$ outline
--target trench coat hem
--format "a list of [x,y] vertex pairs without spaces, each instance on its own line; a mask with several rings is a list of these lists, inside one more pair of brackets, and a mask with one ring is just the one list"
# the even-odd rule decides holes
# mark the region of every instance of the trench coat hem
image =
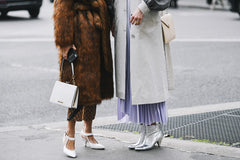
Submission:
[[140,105],[149,104],[153,104],[165,102],[168,100],[169,96],[166,96],[162,98],[158,98],[154,100],[155,99],[151,99],[150,101],[146,99],[140,99],[142,100],[136,99],[134,101],[134,98],[132,98],[132,105]]
[[116,94],[116,98],[117,97],[121,99],[125,100],[125,93],[121,92],[117,92]]
[[100,100],[90,101],[80,101],[82,102],[77,105],[88,106],[89,106],[101,104],[102,101],[104,100],[108,100],[112,98],[114,96],[107,96],[109,97],[105,97]]

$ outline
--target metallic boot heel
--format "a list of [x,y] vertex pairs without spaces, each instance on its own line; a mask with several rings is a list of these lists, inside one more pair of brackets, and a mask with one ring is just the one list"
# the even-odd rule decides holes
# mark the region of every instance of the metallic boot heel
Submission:
[[157,142],[158,147],[160,147],[161,143],[162,143],[163,135],[162,133],[162,137],[161,135],[159,139]]
[[158,131],[160,132],[160,136],[158,141],[157,142],[159,148],[161,144],[164,137],[163,128],[161,124],[161,126],[159,125],[155,126],[158,127]]
[[137,143],[129,145],[128,148],[131,149],[135,149],[135,147],[139,147],[143,144],[146,134],[146,125],[140,125],[140,137]]

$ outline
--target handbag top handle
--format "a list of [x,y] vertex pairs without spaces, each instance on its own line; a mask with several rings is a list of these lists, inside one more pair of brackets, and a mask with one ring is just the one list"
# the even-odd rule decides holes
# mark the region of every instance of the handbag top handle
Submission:
[[[72,63],[71,62],[72,76],[72,80],[74,85],[76,85],[75,78],[74,68],[74,64]],[[63,66],[65,59],[62,59],[61,68],[60,70],[61,72],[62,75],[63,67]]]

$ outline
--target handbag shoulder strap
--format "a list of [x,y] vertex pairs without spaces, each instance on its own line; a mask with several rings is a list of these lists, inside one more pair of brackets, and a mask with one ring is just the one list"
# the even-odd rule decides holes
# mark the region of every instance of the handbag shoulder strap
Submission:
[[165,15],[163,14],[168,14],[168,8],[166,9],[162,11],[161,11],[160,15],[161,17]]
[[[75,78],[74,65],[75,64],[71,63],[72,75],[72,80],[74,85],[76,85]],[[60,71],[61,71],[61,76],[62,74],[63,68],[65,59],[62,59]]]

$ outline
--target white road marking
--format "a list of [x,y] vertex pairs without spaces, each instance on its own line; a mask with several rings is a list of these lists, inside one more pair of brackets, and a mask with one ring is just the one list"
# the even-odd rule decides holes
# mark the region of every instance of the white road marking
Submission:
[[[173,40],[173,42],[240,42],[240,39],[238,38],[196,38],[198,39],[194,38],[178,38],[180,39],[176,38],[178,39]],[[54,42],[54,39],[52,38],[9,38],[3,39],[5,38],[0,38],[0,42],[2,43],[6,42],[4,43],[13,42]],[[112,39],[113,41],[113,38]]]
[[24,66],[20,64],[16,64],[14,63],[9,65],[12,66],[10,67],[17,68],[26,69],[31,70],[47,72],[57,73],[60,71],[57,69],[43,67],[31,66]]
[[54,39],[52,38],[0,38],[0,42],[54,42]]
[[172,42],[240,42],[240,39],[236,39],[232,38],[234,39],[222,38],[204,38],[194,39],[188,38],[186,39],[176,39]]

